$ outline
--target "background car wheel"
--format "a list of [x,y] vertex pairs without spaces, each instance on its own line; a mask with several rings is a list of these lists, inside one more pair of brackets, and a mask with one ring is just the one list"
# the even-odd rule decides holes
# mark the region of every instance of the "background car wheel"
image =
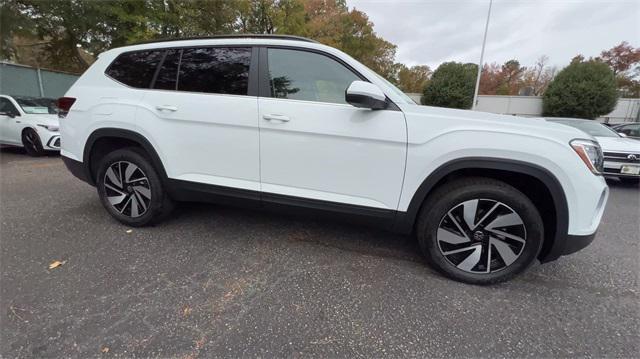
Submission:
[[114,151],[106,155],[99,164],[96,180],[97,190],[103,205],[111,215],[119,221],[127,225],[137,227],[156,223],[165,218],[173,208],[173,202],[164,191],[159,175],[141,150],[132,147]]
[[26,128],[22,133],[22,143],[28,155],[36,157],[44,155],[44,150],[38,134],[37,132],[30,128]]
[[523,271],[535,261],[543,243],[543,222],[536,208],[529,198],[513,187],[503,182],[487,178],[476,177],[459,180],[446,184],[439,188],[427,199],[419,215],[416,231],[421,248],[429,263],[445,275],[456,280],[473,284],[490,284],[505,281]]

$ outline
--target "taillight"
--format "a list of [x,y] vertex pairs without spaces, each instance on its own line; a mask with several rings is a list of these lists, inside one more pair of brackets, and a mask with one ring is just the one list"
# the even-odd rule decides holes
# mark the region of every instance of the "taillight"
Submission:
[[57,100],[57,107],[58,107],[60,111],[58,115],[60,116],[58,117],[65,117],[76,100],[76,98],[68,97],[62,97]]

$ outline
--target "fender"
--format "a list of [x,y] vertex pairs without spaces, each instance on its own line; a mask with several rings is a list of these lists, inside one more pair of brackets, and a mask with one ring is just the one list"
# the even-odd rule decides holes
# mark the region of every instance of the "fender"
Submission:
[[167,174],[160,158],[151,143],[142,135],[136,132],[129,130],[114,128],[100,128],[91,133],[86,142],[83,152],[83,159],[85,175],[91,185],[95,185],[95,182],[92,177],[91,173],[90,154],[96,141],[102,138],[109,137],[127,139],[139,143],[142,148],[147,152],[154,166],[160,173],[159,173],[164,183],[167,179]]
[[556,230],[553,238],[545,238],[545,240],[552,240],[551,246],[540,255],[542,261],[546,262],[558,258],[562,253],[565,242],[568,235],[568,206],[564,191],[560,183],[554,175],[546,169],[537,165],[520,161],[507,159],[486,157],[467,157],[450,161],[440,166],[424,180],[412,198],[406,212],[397,212],[394,228],[396,231],[407,234],[412,232],[419,211],[424,201],[437,183],[446,176],[458,170],[467,169],[489,169],[507,171],[532,176],[544,184],[552,195],[556,216]]

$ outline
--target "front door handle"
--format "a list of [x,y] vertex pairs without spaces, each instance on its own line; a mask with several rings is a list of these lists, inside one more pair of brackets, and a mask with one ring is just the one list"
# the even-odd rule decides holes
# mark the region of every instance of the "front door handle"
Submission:
[[179,109],[175,106],[165,105],[160,105],[155,108],[159,111],[165,111],[174,112],[178,110]]
[[264,116],[263,114],[263,119],[268,121],[275,122],[285,123],[290,121],[290,119],[288,116],[276,114],[265,114]]

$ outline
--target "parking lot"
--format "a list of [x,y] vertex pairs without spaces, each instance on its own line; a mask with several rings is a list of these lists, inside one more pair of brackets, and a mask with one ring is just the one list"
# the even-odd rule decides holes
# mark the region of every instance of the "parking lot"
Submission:
[[[426,266],[412,238],[353,225],[203,204],[182,204],[169,221],[155,227],[130,229],[114,221],[102,208],[94,188],[73,178],[57,156],[31,159],[18,150],[3,149],[0,155],[0,250],[0,357],[231,357],[252,356],[373,357],[389,356],[444,357],[541,357],[560,356],[637,357],[640,350],[640,303],[638,299],[640,190],[611,182],[610,200],[596,241],[582,252],[532,269],[511,282],[491,287],[470,286],[447,280]],[[49,264],[56,260],[65,263],[51,270]]]

